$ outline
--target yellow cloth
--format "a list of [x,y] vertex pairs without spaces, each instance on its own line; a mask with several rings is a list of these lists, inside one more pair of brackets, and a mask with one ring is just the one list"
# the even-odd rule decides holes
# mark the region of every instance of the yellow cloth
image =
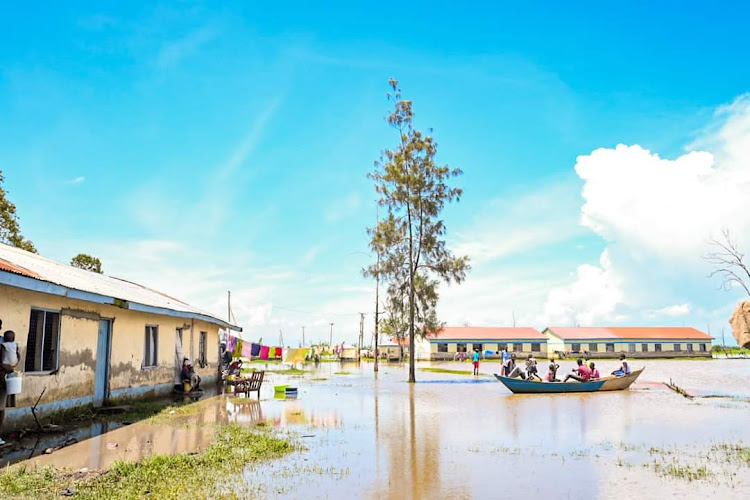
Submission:
[[306,357],[310,352],[310,348],[294,348],[292,349],[287,349],[283,361],[289,363],[300,363],[304,362]]

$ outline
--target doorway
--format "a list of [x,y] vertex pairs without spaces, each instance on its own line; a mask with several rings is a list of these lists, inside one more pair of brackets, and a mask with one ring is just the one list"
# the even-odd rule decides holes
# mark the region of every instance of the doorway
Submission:
[[93,401],[94,407],[101,407],[108,398],[109,394],[110,356],[111,350],[112,320],[108,319],[100,319],[99,324],[96,360],[95,383]]

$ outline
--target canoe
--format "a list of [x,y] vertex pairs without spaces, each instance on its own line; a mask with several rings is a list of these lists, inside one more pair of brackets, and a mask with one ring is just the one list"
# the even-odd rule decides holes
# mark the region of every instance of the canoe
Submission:
[[584,382],[542,382],[534,380],[526,380],[506,377],[496,374],[495,377],[509,389],[513,394],[570,393],[595,392],[623,390],[629,388],[632,384],[639,376],[643,372],[644,368],[638,370],[632,371],[629,375],[620,377],[610,376],[592,381]]

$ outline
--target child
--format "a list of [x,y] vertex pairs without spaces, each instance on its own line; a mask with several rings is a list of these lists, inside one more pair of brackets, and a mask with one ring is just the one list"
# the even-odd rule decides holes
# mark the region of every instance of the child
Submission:
[[556,378],[556,374],[560,366],[556,363],[554,358],[552,358],[549,366],[549,370],[546,376],[546,381],[549,382],[558,382],[560,381]]
[[591,372],[591,379],[597,379],[601,378],[598,369],[595,368],[595,363],[591,362],[589,365]]
[[541,379],[538,374],[537,363],[532,354],[530,354],[526,361],[526,366],[527,376],[530,381],[535,378],[541,381]]
[[[5,378],[6,374],[10,374],[14,372],[15,368],[19,361],[18,345],[15,341],[15,333],[9,330],[4,333],[3,340],[0,344],[0,432],[2,432],[2,427],[5,415],[5,409],[8,398]],[[0,445],[6,444],[0,437]],[[11,405],[14,403],[12,399]]]

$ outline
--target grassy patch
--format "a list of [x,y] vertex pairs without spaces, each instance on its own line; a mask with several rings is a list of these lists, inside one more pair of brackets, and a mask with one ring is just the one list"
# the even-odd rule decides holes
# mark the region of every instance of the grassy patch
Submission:
[[173,403],[167,400],[136,401],[124,400],[117,402],[113,402],[112,406],[126,405],[132,407],[129,411],[109,414],[97,412],[92,405],[83,405],[54,412],[40,419],[44,423],[49,423],[59,425],[76,425],[88,422],[97,421],[120,422],[134,422],[154,416],[166,410],[169,411],[186,406],[190,406],[194,403]]
[[689,481],[708,479],[712,474],[705,466],[696,466],[679,464],[675,462],[665,463],[656,462],[652,465],[656,473],[662,476],[672,477],[686,480]]
[[[456,370],[440,368],[419,368],[420,371],[435,373],[451,374],[456,375],[469,375],[469,376],[473,375],[473,370]],[[491,376],[490,374],[480,373],[479,376]]]
[[98,475],[78,475],[49,468],[31,469],[21,466],[11,467],[0,472],[0,498],[51,498],[59,496],[65,489],[75,492],[75,498],[85,499],[104,498],[176,498],[192,497],[209,498],[238,495],[226,489],[229,477],[243,470],[246,465],[278,457],[292,451],[293,447],[288,441],[235,424],[218,426],[215,441],[201,454],[156,455],[137,463],[116,462],[109,471]]
[[310,379],[313,381],[324,381],[328,380],[327,378],[323,377],[318,377]]
[[335,372],[332,374],[337,375],[349,375],[352,373],[344,371],[339,371],[341,372]]

